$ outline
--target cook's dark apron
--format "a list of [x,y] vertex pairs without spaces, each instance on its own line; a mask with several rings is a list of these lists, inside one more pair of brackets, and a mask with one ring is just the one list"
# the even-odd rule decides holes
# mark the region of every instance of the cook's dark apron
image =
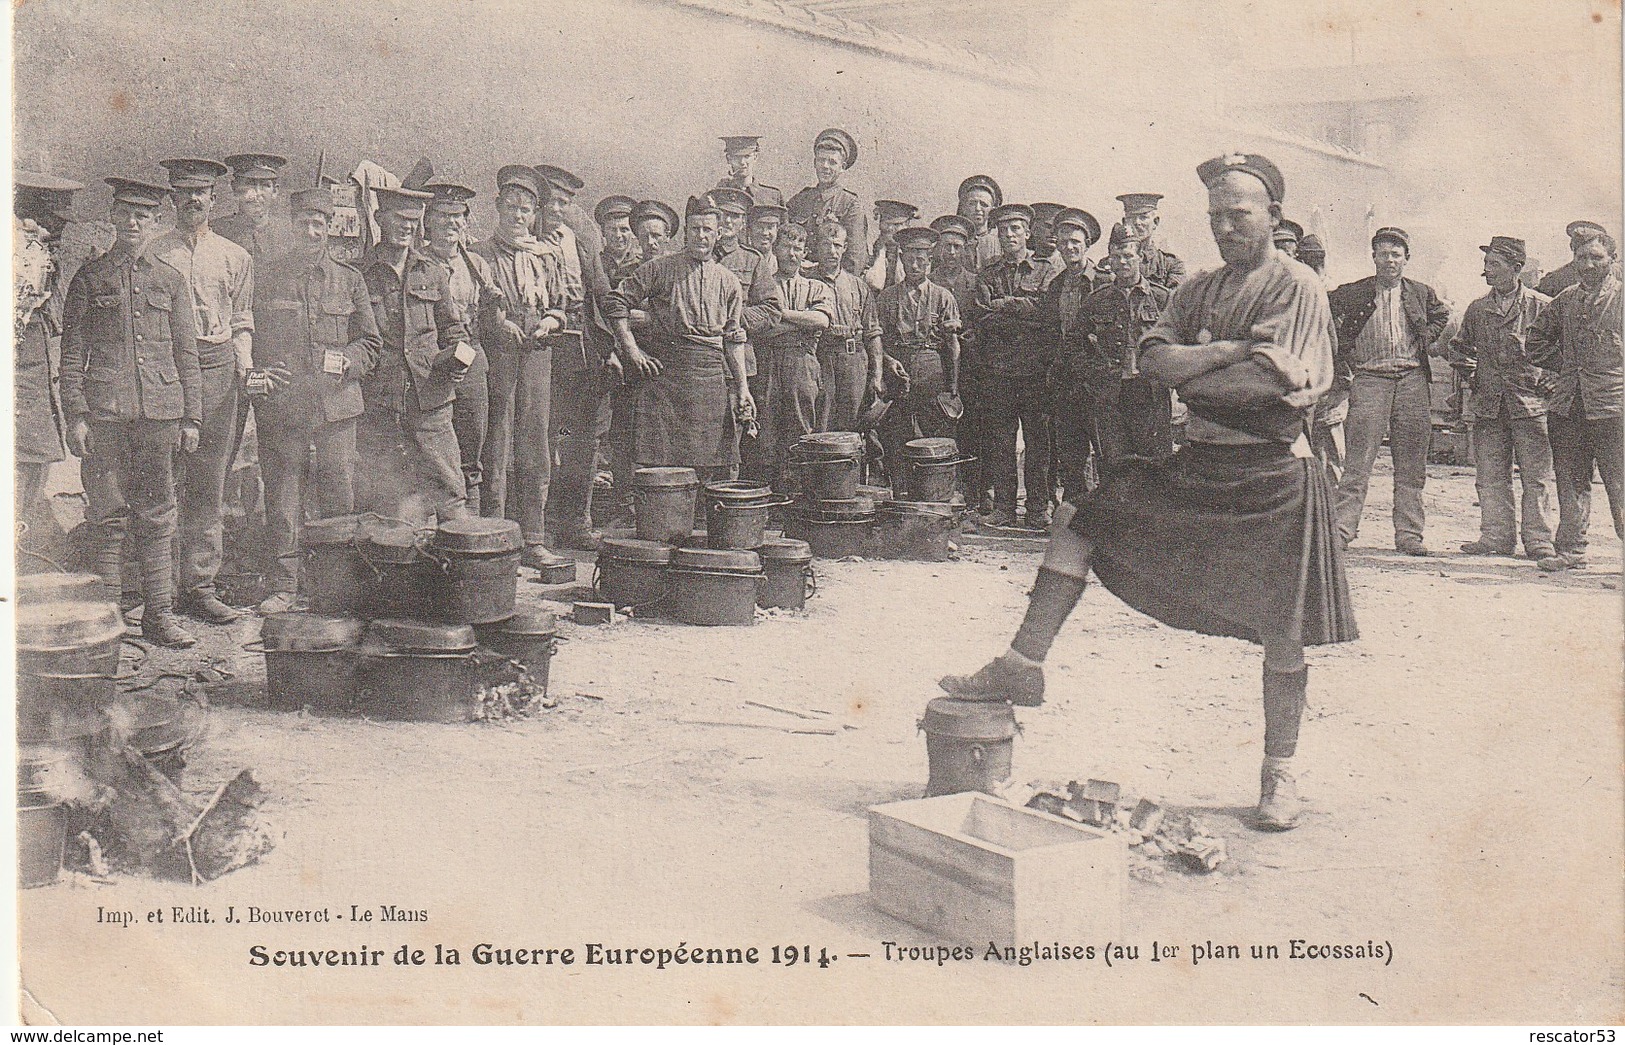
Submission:
[[738,462],[734,436],[734,421],[726,380],[726,368],[722,349],[679,339],[658,337],[649,339],[648,352],[662,363],[661,373],[635,384],[635,460],[636,464],[705,468],[730,466]]

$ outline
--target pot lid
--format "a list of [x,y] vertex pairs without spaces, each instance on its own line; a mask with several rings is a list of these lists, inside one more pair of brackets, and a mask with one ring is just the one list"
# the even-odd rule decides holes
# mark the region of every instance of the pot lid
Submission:
[[759,572],[761,568],[760,556],[753,550],[690,548],[686,547],[672,550],[670,565],[674,568]]
[[18,577],[16,583],[17,604],[26,606],[54,602],[105,602],[100,579],[97,575],[84,573],[38,573]]
[[413,528],[406,525],[379,523],[363,528],[361,543],[364,556],[373,561],[406,563],[418,559],[417,533]]
[[947,518],[954,518],[962,506],[949,502],[913,501],[894,500],[880,504],[877,512],[897,514],[937,516]]
[[523,546],[519,524],[513,520],[481,517],[471,517],[445,521],[437,528],[433,540],[436,547],[444,550],[477,553],[499,553],[521,551]]
[[550,636],[557,633],[557,620],[554,612],[544,609],[528,609],[520,611],[506,620],[490,626],[490,632],[512,635],[537,636]]
[[698,477],[695,469],[687,467],[647,467],[634,470],[633,483],[635,487],[650,488],[675,487],[698,487]]
[[875,515],[875,501],[868,497],[856,497],[848,499],[840,499],[818,500],[811,502],[813,512],[817,515],[826,518],[861,518]]
[[462,652],[473,648],[476,644],[475,634],[471,625],[439,624],[394,619],[396,620],[374,620],[366,628],[366,640],[369,645],[386,647],[393,651],[410,652]]
[[767,539],[757,551],[760,558],[765,561],[810,561],[813,557],[809,542],[790,538],[779,537]]
[[604,538],[600,543],[599,560],[607,559],[664,564],[671,559],[671,547],[658,542],[633,538]]
[[746,481],[726,481],[706,484],[704,488],[707,496],[714,500],[730,503],[737,503],[771,499],[773,492],[770,485]]
[[301,542],[306,546],[349,543],[355,538],[360,527],[359,516],[347,515],[307,522],[303,527],[300,536]]
[[904,446],[903,455],[913,460],[951,460],[958,456],[957,442],[953,438],[939,437],[928,437],[908,441]]
[[305,612],[286,612],[267,615],[261,629],[261,644],[269,651],[329,651],[352,647],[359,638],[364,626],[360,620],[346,617],[331,617]]
[[1013,709],[1009,704],[1001,702],[966,701],[945,697],[930,700],[919,726],[927,733],[973,740],[1001,740],[1013,737],[1018,729]]
[[46,652],[93,647],[122,637],[125,633],[125,624],[117,605],[111,602],[50,602],[41,604],[19,606],[17,617],[17,649],[23,652]]
[[822,432],[806,434],[797,441],[797,447],[815,451],[850,452],[861,450],[863,439],[860,433],[852,432]]

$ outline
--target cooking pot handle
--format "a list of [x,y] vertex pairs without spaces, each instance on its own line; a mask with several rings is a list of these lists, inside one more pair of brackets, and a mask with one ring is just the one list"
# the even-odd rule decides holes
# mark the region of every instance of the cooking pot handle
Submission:
[[127,645],[135,649],[139,653],[139,658],[133,670],[128,674],[119,673],[115,676],[118,681],[124,681],[136,677],[144,668],[150,657],[150,649],[146,643],[129,636],[121,638],[121,645]]
[[816,595],[818,591],[818,584],[816,571],[811,563],[808,563],[804,569],[804,583],[806,591],[805,598],[810,598]]
[[595,592],[600,594],[601,564],[595,559],[590,586]]
[[263,644],[263,640],[257,639],[250,642],[241,644],[241,648],[248,652],[253,653],[263,654],[267,652]]
[[969,752],[972,760],[978,766],[984,761],[985,753],[983,746],[979,744],[974,744],[970,746]]

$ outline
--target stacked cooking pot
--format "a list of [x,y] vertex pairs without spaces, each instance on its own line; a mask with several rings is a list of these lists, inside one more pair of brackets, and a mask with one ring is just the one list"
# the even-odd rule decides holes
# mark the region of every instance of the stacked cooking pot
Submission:
[[[633,489],[637,507],[637,537],[605,537],[598,555],[595,587],[606,601],[644,614],[658,612],[680,622],[701,625],[750,625],[757,607],[803,609],[810,585],[812,553],[805,542],[769,534],[770,513],[788,503],[765,485],[732,481],[707,484],[702,491],[693,468],[647,468],[635,473]],[[707,525],[703,545],[693,535],[702,495]]]
[[958,494],[959,467],[974,459],[960,456],[955,440],[941,436],[908,441],[903,448],[901,467],[894,469],[900,493],[894,498],[878,506],[875,530],[875,553],[881,557],[943,562],[949,557],[953,535],[957,533],[964,513],[964,499]]
[[949,557],[951,540],[963,515],[963,500],[957,493],[959,466],[971,460],[960,456],[954,439],[922,438],[907,443],[895,477],[898,492],[859,486],[863,458],[861,437],[855,433],[817,433],[803,437],[790,452],[790,463],[798,474],[802,494],[790,516],[786,533],[806,540],[818,558],[861,556],[943,561]]
[[492,676],[492,667],[516,661],[544,693],[556,642],[555,618],[544,611],[516,612],[516,588],[522,541],[517,523],[508,520],[480,518],[451,519],[428,531],[368,515],[311,522],[304,531],[303,596],[311,610],[270,615],[262,626],[261,645],[266,658],[268,699],[274,707],[336,713],[359,712],[375,717],[415,721],[460,722],[476,717],[481,688]]

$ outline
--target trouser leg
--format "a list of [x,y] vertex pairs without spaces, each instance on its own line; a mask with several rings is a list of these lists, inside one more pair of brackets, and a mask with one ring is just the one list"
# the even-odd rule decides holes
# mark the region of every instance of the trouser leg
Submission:
[[1503,413],[1495,417],[1479,417],[1476,422],[1474,443],[1475,483],[1481,510],[1480,541],[1499,550],[1510,550],[1516,542],[1515,506],[1512,488],[1513,432]]
[[1550,554],[1553,548],[1550,491],[1553,484],[1553,464],[1545,416],[1512,419],[1510,423],[1511,446],[1517,462],[1521,489],[1521,511],[1520,534],[1525,552],[1532,555]]
[[355,484],[357,460],[357,418],[351,418],[318,426],[314,434],[314,454],[311,461],[310,492],[314,500],[317,518],[330,518],[352,514],[355,510]]
[[222,556],[224,488],[237,435],[238,403],[238,373],[234,363],[202,370],[202,422],[198,450],[182,459],[182,476],[179,488],[179,555],[181,562],[181,589],[188,595],[212,595]]
[[512,469],[505,500],[505,516],[519,523],[524,542],[528,545],[546,545],[545,526],[546,508],[552,477],[551,429],[552,423],[552,369],[551,350],[525,352],[520,358],[514,389],[514,410],[512,428]]
[[1053,422],[1054,450],[1062,487],[1069,498],[1076,498],[1084,492],[1084,479],[1089,451],[1089,444],[1083,400],[1074,394],[1058,398]]
[[369,408],[357,422],[357,447],[360,460],[355,479],[355,503],[359,510],[398,519],[410,490],[407,453],[399,416],[388,408]]
[[1021,381],[1018,393],[1017,408],[1024,443],[1023,480],[1026,491],[1026,510],[1028,514],[1048,511],[1051,497],[1050,472],[1050,434],[1049,417],[1044,405],[1044,389],[1041,379]]
[[261,428],[258,433],[260,465],[265,490],[266,538],[269,547],[271,567],[266,586],[268,593],[292,593],[298,590],[299,558],[299,533],[302,525],[311,432],[304,427]]
[[1621,458],[1625,451],[1625,435],[1622,431],[1620,417],[1586,420],[1591,451],[1609,498],[1612,518],[1616,536],[1625,539],[1625,518],[1622,514],[1622,477],[1622,470],[1625,466]]
[[123,556],[129,521],[129,509],[123,490],[123,476],[130,453],[131,443],[125,424],[91,423],[91,450],[81,461],[81,476],[86,498],[86,522],[90,530],[96,572],[101,579],[105,598],[116,603],[120,601],[123,589]]
[[432,511],[438,523],[467,516],[466,496],[460,452],[453,423],[453,403],[448,403],[425,411],[418,406],[414,395],[409,392],[405,411],[401,417],[402,429],[412,453],[415,478],[414,499],[421,498],[424,508],[411,511],[407,516],[408,521],[416,521]]
[[489,384],[489,361],[485,353],[481,352],[458,386],[453,406],[453,426],[457,436],[461,467],[465,483],[468,512],[479,515],[483,490],[483,468],[484,446],[487,439],[490,407]]
[[558,469],[550,484],[547,514],[556,533],[583,532],[589,528],[591,499],[597,458],[599,413],[603,397],[599,390],[597,375],[575,366],[567,371],[555,365],[553,372],[553,398],[551,414],[554,451],[557,455]]
[[1555,538],[1556,551],[1564,555],[1584,557],[1587,545],[1594,457],[1584,430],[1584,420],[1552,414],[1547,418],[1559,510],[1559,522]]
[[173,467],[177,422],[140,421],[128,424],[124,469],[120,484],[128,507],[128,539],[141,563],[145,602],[148,613],[170,611],[173,600],[172,548],[177,526],[176,488]]
[[1411,539],[1420,541],[1423,537],[1425,521],[1423,494],[1426,478],[1426,467],[1431,437],[1431,401],[1427,376],[1419,366],[1400,378],[1397,385],[1390,427],[1390,439],[1394,472],[1393,518],[1396,542]]
[[613,517],[624,516],[630,509],[632,502],[632,477],[635,470],[634,457],[635,440],[634,421],[635,396],[630,385],[622,385],[613,392],[611,398],[612,421],[609,439],[611,450],[611,467],[613,478]]
[[523,352],[510,349],[497,349],[488,351],[487,385],[489,404],[487,422],[487,434],[481,457],[482,484],[480,510],[483,516],[500,518],[505,516],[514,445],[514,422],[517,406],[517,395]]
[[1387,431],[1393,408],[1396,379],[1356,373],[1351,390],[1346,425],[1347,455],[1344,472],[1336,494],[1336,512],[1340,533],[1345,541],[1351,541],[1357,536],[1370,479],[1370,474]]

